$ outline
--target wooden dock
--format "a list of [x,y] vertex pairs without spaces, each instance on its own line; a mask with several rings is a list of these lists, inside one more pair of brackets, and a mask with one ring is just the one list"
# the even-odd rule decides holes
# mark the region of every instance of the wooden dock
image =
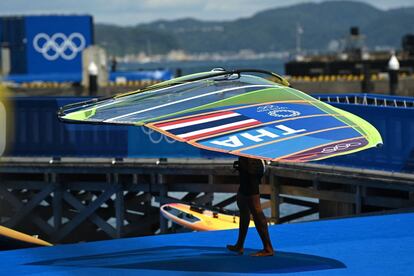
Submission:
[[[56,243],[62,243],[147,235],[171,231],[171,226],[160,216],[159,209],[160,204],[172,202],[185,202],[218,208],[225,208],[236,201],[235,194],[238,188],[238,177],[230,159],[217,160],[199,159],[124,159],[68,158],[57,159],[43,158],[4,158],[0,158],[0,223],[5,226],[29,233],[37,234],[43,239]],[[276,163],[269,166],[260,189],[264,200],[263,207],[271,210],[271,223],[283,223],[317,213],[320,218],[347,216],[370,212],[387,212],[391,210],[414,207],[414,176],[410,174],[395,173],[328,166],[317,164],[284,164]],[[306,207],[304,211],[282,217],[279,212],[281,204],[291,204]],[[219,193],[230,193],[229,197],[213,204],[214,196]]]

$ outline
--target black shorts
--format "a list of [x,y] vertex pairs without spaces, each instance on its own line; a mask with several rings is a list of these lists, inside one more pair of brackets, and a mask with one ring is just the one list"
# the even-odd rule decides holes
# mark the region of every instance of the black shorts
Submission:
[[259,190],[259,186],[261,182],[262,175],[252,174],[251,174],[240,172],[240,184],[238,192],[243,195],[246,196],[257,195],[260,193]]

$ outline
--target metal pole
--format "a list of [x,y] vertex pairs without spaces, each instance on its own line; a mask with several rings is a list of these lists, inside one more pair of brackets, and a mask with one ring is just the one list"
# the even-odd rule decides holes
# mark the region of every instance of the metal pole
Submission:
[[61,186],[57,179],[57,175],[54,173],[52,173],[51,178],[52,184],[55,185],[55,189],[53,193],[52,205],[53,207],[53,221],[54,231],[57,232],[61,226],[62,224],[62,208],[63,200],[62,202],[63,194],[62,188]]
[[[164,183],[163,175],[159,174],[158,175],[158,184],[160,185],[159,200],[160,207],[168,201],[166,199],[168,195],[168,188],[166,183]],[[166,233],[168,229],[168,222],[163,216],[160,211],[160,232],[162,233]]]
[[116,236],[117,238],[121,238],[123,236],[124,220],[125,207],[124,204],[124,197],[122,184],[119,183],[119,176],[116,172],[114,175],[113,184],[117,186],[117,188],[115,200],[115,206],[116,226]]
[[362,199],[361,186],[359,185],[356,186],[355,203],[355,212],[356,214],[360,214],[361,213],[362,205]]
[[272,174],[271,173],[269,181],[270,179],[271,195],[271,222],[275,224],[281,223],[280,222],[280,209],[279,211],[280,205],[280,191],[279,182],[276,176]]

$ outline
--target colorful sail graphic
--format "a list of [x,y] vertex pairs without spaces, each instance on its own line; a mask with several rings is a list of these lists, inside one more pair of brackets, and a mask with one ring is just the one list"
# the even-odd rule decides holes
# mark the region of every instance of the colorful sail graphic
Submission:
[[144,91],[114,97],[106,100],[65,107],[60,111],[60,118],[65,121],[139,125],[143,125],[175,139],[203,149],[228,153],[235,155],[276,161],[305,162],[346,154],[377,146],[382,143],[381,136],[373,126],[361,118],[317,100],[309,95],[279,83],[272,82],[254,75],[244,74],[240,71],[220,73],[214,72],[207,72],[157,85]]
[[223,112],[218,112],[210,114],[198,116],[194,116],[191,118],[174,120],[170,122],[154,124],[154,127],[161,131],[167,132],[173,135],[177,138],[181,138],[185,141],[196,139],[229,131],[237,130],[242,128],[261,124],[261,122],[255,119],[250,118],[236,112],[230,111]]

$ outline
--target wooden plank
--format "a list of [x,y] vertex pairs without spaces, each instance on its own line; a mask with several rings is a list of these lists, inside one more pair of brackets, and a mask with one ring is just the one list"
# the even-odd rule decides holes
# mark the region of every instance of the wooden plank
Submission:
[[[202,192],[206,193],[210,192],[223,193],[237,193],[239,184],[215,184],[193,183],[180,183],[172,184],[168,183],[168,191],[181,192]],[[270,188],[268,184],[263,184],[259,186],[261,194],[270,194]]]
[[[158,184],[160,187],[159,198],[159,202],[160,206],[161,206],[167,203],[168,194],[169,188],[167,184],[168,183],[164,183],[164,178],[162,174],[158,174],[157,178],[158,180]],[[163,233],[167,233],[168,227],[168,220],[164,218],[160,211],[159,217],[160,227],[160,232]]]
[[306,210],[305,210],[289,215],[285,216],[281,218],[280,219],[280,223],[290,222],[290,221],[305,217],[316,213],[320,210],[317,208],[311,208]]
[[286,203],[295,205],[308,207],[310,208],[314,208],[318,206],[318,203],[314,202],[312,202],[295,198],[287,197],[285,196],[281,196],[281,201],[282,203]]
[[36,206],[40,204],[46,197],[48,197],[55,187],[53,185],[49,185],[45,187],[39,192],[34,196],[32,197],[28,203],[21,206],[17,211],[15,216],[14,216],[4,224],[6,227],[13,228],[31,213]]
[[2,180],[1,184],[4,188],[9,189],[18,190],[22,190],[26,189],[31,190],[39,190],[43,189],[47,182],[43,181],[21,180]]
[[[115,239],[116,235],[115,229],[104,220],[96,214],[94,213],[90,215],[90,219],[94,224],[100,228],[109,236]],[[78,199],[71,194],[65,191],[63,196],[66,202],[76,209],[79,212],[83,212],[87,207],[82,204]]]
[[57,230],[60,226],[62,219],[62,197],[61,188],[59,184],[57,182],[57,178],[58,178],[57,174],[51,173],[53,174],[49,174],[45,175],[45,181],[48,182],[48,185],[53,185],[54,187],[52,199],[52,202],[46,200],[51,208],[52,206],[53,225],[54,231],[58,231]]
[[[135,222],[124,227],[124,236],[132,236],[134,237],[144,235],[153,235],[156,229],[157,229],[161,226],[159,224],[158,213],[151,213],[144,217],[141,217],[136,220],[133,221]],[[127,219],[131,219],[129,218],[127,217]]]
[[403,208],[414,207],[414,201],[409,200],[405,199],[393,198],[387,197],[373,196],[369,196],[365,198],[364,199],[364,203],[365,205],[382,207],[396,209]]
[[356,214],[360,214],[362,209],[362,199],[363,201],[362,195],[362,191],[361,193],[362,187],[359,185],[356,186],[355,199],[355,212]]
[[361,185],[361,186],[401,190],[414,191],[414,181],[385,178],[377,177],[370,175],[353,175],[349,173],[345,174],[340,174],[333,172],[307,171],[303,171],[295,169],[280,168],[276,169],[271,172],[277,176],[289,178],[303,180],[307,180],[311,181],[317,179],[322,182],[326,182],[333,183],[351,185]]
[[[69,222],[62,227],[59,231],[52,236],[53,240],[58,241],[62,240],[65,237],[71,232],[81,223],[86,219],[91,216],[94,212],[116,192],[116,187],[110,186],[109,186],[107,190],[94,201],[91,203],[85,208]],[[65,199],[66,201],[66,197],[64,195]]]
[[123,192],[122,190],[118,190],[116,193],[115,204],[115,208],[116,228],[116,237],[119,238],[123,236],[124,219],[124,215],[125,211],[124,204]]
[[[98,209],[91,217],[98,214],[106,218],[112,218],[115,209],[115,218],[121,224],[122,208],[145,213],[149,212],[151,196],[159,194],[164,189],[175,192],[187,192],[194,194],[205,193],[202,197],[197,198],[199,204],[208,204],[214,193],[236,193],[238,189],[238,184],[234,177],[236,173],[232,171],[231,164],[198,163],[194,165],[190,162],[174,163],[169,162],[159,165],[150,162],[144,163],[119,163],[114,166],[109,163],[94,163],[85,158],[85,162],[73,163],[58,163],[51,165],[46,162],[33,164],[29,162],[9,164],[0,168],[0,177],[2,172],[20,175],[14,179],[12,174],[7,175],[7,180],[2,180],[3,187],[12,187],[16,190],[42,190],[45,186],[57,182],[50,179],[42,181],[35,181],[30,179],[37,179],[36,174],[49,176],[63,173],[61,183],[65,183],[65,188],[72,191],[101,192],[107,188],[106,182],[101,180],[100,175],[106,175],[123,174],[123,183],[113,181],[113,185],[122,185],[124,191],[128,191],[132,193],[146,192],[147,196],[134,200],[121,196],[121,189],[118,190],[116,198],[112,202],[107,201],[109,206],[113,205],[113,208]],[[355,173],[349,169],[337,170],[323,166],[314,165],[309,167],[293,166],[281,164],[276,167],[271,167],[265,179],[270,179],[270,176],[281,177],[287,176],[292,184],[282,185],[276,194],[270,184],[260,184],[260,190],[263,197],[279,194],[279,203],[283,202],[305,206],[314,207],[318,204],[284,197],[280,198],[280,194],[295,195],[353,204],[358,212],[362,210],[364,205],[369,205],[387,208],[413,207],[414,193],[414,181],[402,174],[383,174],[376,172],[359,170]],[[370,196],[366,197],[364,191],[366,187],[373,188],[406,191],[410,193],[410,200],[398,197]],[[61,218],[66,211],[59,210],[59,186],[55,186],[52,199],[48,201],[53,207],[53,225],[57,230],[61,225]],[[318,190],[318,185],[321,181],[325,187],[325,183],[342,184],[349,187],[358,186],[356,193],[341,191]],[[49,232],[54,229],[40,217],[33,209],[30,213],[30,218],[44,233]],[[177,182],[180,176],[189,176],[208,176],[208,183]],[[172,182],[159,184],[153,177],[157,174],[172,176]],[[296,179],[309,181],[309,187],[299,187],[294,184]],[[234,202],[236,197],[232,196],[219,204],[225,206]],[[82,176],[86,181],[74,181],[74,174]],[[21,200],[15,198],[20,205],[15,204],[15,208],[22,208]],[[30,180],[19,180],[24,173]],[[117,236],[121,236],[122,232],[119,227]],[[85,178],[85,174],[97,176]],[[141,201],[145,201],[145,205],[140,205]],[[263,207],[267,207],[270,203],[265,203]],[[165,201],[170,200],[164,196]],[[72,215],[72,219],[78,217]]]
[[212,198],[211,193],[205,193],[205,194],[194,199],[193,202],[198,205],[202,205],[208,207],[206,208],[211,207]]
[[[20,210],[24,208],[23,204],[16,196],[11,193],[6,189],[0,185],[0,194],[2,194],[5,200],[11,204],[15,209]],[[49,235],[53,232],[53,230],[50,226],[49,224],[39,217],[36,213],[31,213],[29,219],[36,225],[45,233]]]
[[182,199],[181,197],[181,201],[186,202],[190,202],[194,200],[200,193],[196,192],[198,193],[196,193],[190,192],[192,193],[187,193]]
[[220,202],[215,205],[214,206],[214,207],[219,208],[224,208],[229,205],[232,204],[237,201],[237,195],[234,195]]
[[342,202],[351,203],[355,203],[355,198],[353,194],[351,193],[340,192],[328,191],[322,191],[320,190],[316,191],[312,188],[306,188],[287,185],[281,185],[280,188],[280,193],[283,194],[290,195],[307,197],[314,198],[318,198],[324,200],[328,200]]
[[[70,190],[75,191],[86,191],[84,190],[91,191],[101,191],[105,190],[108,185],[109,184],[105,181],[74,181],[66,182],[65,180],[65,187]],[[62,182],[66,179],[61,179]]]
[[[311,188],[306,188],[293,186],[283,185],[281,187],[281,193],[283,194],[299,196],[315,198],[318,198],[322,200],[327,200],[346,203],[351,203],[356,204],[356,199],[355,194],[342,192],[328,191],[316,191]],[[373,196],[367,196],[363,198],[364,204],[372,206],[384,207],[389,208],[399,208],[412,207],[414,206],[414,202],[409,200],[396,198]]]
[[239,184],[215,184],[209,185],[202,183],[178,183],[176,184],[168,184],[169,191],[180,192],[185,192],[183,191],[192,192],[213,192],[232,193],[236,193],[238,189]]
[[[214,192],[206,192],[204,196],[205,201],[205,205],[211,207],[213,204],[214,196]],[[215,183],[215,179],[216,179],[214,175],[210,174],[208,177],[208,185],[211,185]]]
[[[148,207],[144,206],[146,205],[146,202],[150,201],[152,197],[152,195],[148,193],[142,193],[144,194],[136,195],[131,198],[124,198],[126,211],[127,210],[129,210],[142,212]],[[140,204],[145,203],[142,205]]]
[[271,192],[270,192],[271,212],[271,216],[270,220],[271,222],[276,224],[280,223],[280,203],[281,203],[280,199],[281,187],[279,179],[274,175],[270,175],[270,179],[269,177]]
[[31,221],[43,231],[46,235],[50,235],[54,232],[54,228],[51,226],[44,220],[38,216],[34,214],[31,214]]
[[53,192],[52,204],[53,214],[53,225],[56,232],[61,226],[62,224],[62,216],[63,196],[63,192],[62,187],[58,184],[60,183],[55,183],[55,188]]

